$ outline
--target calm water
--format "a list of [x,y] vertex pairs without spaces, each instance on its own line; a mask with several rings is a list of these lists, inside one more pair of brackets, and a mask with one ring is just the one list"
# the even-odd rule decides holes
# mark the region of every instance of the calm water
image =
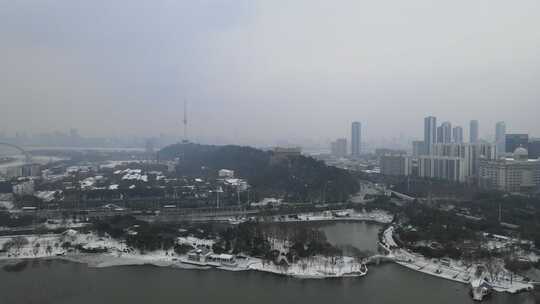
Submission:
[[[65,304],[82,303],[148,304],[153,303],[224,303],[245,304],[306,303],[316,304],[339,303],[390,303],[413,303],[417,304],[438,303],[473,303],[468,294],[468,286],[418,273],[394,264],[387,264],[371,267],[368,275],[362,278],[331,280],[298,280],[269,274],[254,272],[240,272],[236,273],[216,270],[188,270],[147,266],[127,266],[99,269],[89,268],[85,265],[60,261],[35,261],[28,264],[27,268],[18,272],[8,272],[0,270],[0,304],[23,303]],[[328,240],[336,244],[350,244],[362,250],[376,249],[376,237],[379,226],[362,223],[336,223],[319,226],[327,233]],[[525,293],[517,295],[496,294],[486,303],[536,303],[534,294]]]
[[[319,304],[326,303],[416,303],[420,304],[429,303],[471,303],[466,286],[420,274],[393,264],[386,264],[371,268],[368,276],[357,279],[327,280],[301,280],[286,278],[268,274],[253,272],[240,272],[236,273],[216,270],[186,270],[148,266],[128,266],[99,269],[89,268],[85,265],[58,261],[40,261],[20,272],[12,272],[0,271],[0,303],[6,304],[10,303],[93,304],[97,303],[134,304],[165,303],[224,303],[245,304],[305,303]],[[514,295],[496,295],[487,303],[535,303],[534,296],[530,294]]]
[[328,241],[336,246],[341,246],[350,245],[362,251],[368,251],[373,253],[377,253],[378,243],[378,233],[381,228],[381,225],[363,222],[336,222],[332,223],[321,223],[319,229],[325,232]]

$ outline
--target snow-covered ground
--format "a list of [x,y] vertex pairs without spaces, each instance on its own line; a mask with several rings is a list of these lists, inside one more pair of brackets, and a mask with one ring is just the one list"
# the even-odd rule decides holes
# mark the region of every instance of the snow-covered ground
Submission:
[[302,213],[296,215],[296,217],[286,216],[274,216],[274,221],[279,222],[295,222],[318,221],[370,221],[385,224],[391,223],[393,219],[393,215],[383,210],[375,210],[368,212],[358,212],[352,209],[348,209],[344,210],[337,210],[320,212]]
[[[76,262],[85,263],[92,267],[106,267],[128,265],[138,265],[149,264],[168,267],[205,269],[212,268],[207,265],[192,265],[196,263],[187,263],[187,255],[178,255],[172,250],[160,250],[142,253],[127,246],[124,242],[108,237],[101,237],[93,233],[80,233],[72,229],[60,234],[9,236],[0,237],[0,248],[3,248],[5,243],[11,242],[17,244],[11,246],[6,252],[0,253],[0,261],[41,258],[53,258],[64,259]],[[215,268],[232,271],[243,271],[252,270],[261,271],[301,278],[322,278],[352,276],[361,276],[367,274],[367,268],[357,261],[350,257],[324,257],[318,256],[313,258],[296,261],[286,268],[252,257],[246,257],[237,260],[236,266],[217,265]],[[178,238],[179,243],[201,246],[209,246],[213,245],[213,240],[198,239],[193,237]],[[107,250],[103,253],[83,253],[71,248],[80,244],[84,249]],[[70,250],[61,245],[67,242],[71,244]],[[18,241],[14,241],[17,237]]]
[[250,269],[295,277],[298,278],[324,278],[343,277],[362,276],[367,274],[367,268],[366,266],[350,257],[329,258],[331,257],[316,256],[309,258],[303,259],[285,267],[271,263],[260,261],[249,266]]
[[[398,264],[413,270],[446,279],[468,284],[475,278],[476,267],[466,265],[462,261],[447,259],[446,263],[443,263],[439,260],[426,258],[421,255],[411,252],[402,248],[398,248],[392,236],[394,228],[391,226],[384,231],[381,245],[389,251],[388,257],[393,259]],[[523,277],[513,274],[501,268],[498,274],[490,276],[491,280],[490,282],[495,291],[514,293],[524,290],[533,290],[533,285],[525,281]]]

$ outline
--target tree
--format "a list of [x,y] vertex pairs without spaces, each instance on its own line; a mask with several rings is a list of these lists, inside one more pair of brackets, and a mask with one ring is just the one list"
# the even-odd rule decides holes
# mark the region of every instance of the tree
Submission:
[[20,252],[21,249],[29,243],[28,239],[22,236],[17,236],[13,238],[12,239],[13,244],[17,251],[18,252]]
[[62,246],[62,249],[66,250],[70,248],[71,247],[71,243],[66,241],[67,242],[62,243],[61,248]]
[[15,244],[14,244],[13,240],[9,240],[5,242],[2,247],[2,250],[6,252],[10,250],[10,249],[14,247]]
[[35,257],[39,252],[40,247],[40,243],[38,242],[34,244],[33,249],[33,253]]
[[189,245],[185,244],[178,244],[174,246],[174,250],[176,254],[181,255],[183,255],[187,253],[193,249],[193,247]]

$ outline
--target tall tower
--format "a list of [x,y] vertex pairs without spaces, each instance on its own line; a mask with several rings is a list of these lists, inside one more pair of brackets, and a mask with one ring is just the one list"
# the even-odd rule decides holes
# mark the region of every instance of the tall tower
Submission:
[[432,150],[432,145],[436,143],[437,139],[437,126],[436,117],[432,116],[424,117],[424,153],[428,155],[430,155]]
[[457,126],[453,128],[453,132],[452,136],[453,138],[453,142],[458,143],[463,143],[463,129],[461,126]]
[[188,123],[187,114],[187,110],[186,101],[184,101],[184,105],[183,122],[183,127],[184,125],[183,134],[184,132],[182,143],[187,143],[189,142],[187,133]]
[[352,123],[351,128],[351,155],[356,158],[360,156],[361,148],[361,123],[356,121]]
[[479,124],[478,120],[471,120],[470,123],[470,140],[469,138],[470,143],[477,143],[479,139]]
[[450,122],[446,121],[441,124],[441,138],[443,143],[450,143],[452,140],[452,125]]
[[505,122],[501,121],[496,123],[495,130],[495,143],[497,150],[496,149],[497,157],[500,157],[504,155],[506,150],[506,127]]

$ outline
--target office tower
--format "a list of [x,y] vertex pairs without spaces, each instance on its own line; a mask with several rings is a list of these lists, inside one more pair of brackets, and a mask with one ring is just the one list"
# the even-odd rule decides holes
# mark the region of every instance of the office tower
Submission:
[[470,135],[469,142],[472,143],[477,143],[479,139],[479,122],[476,120],[471,120],[470,123]]
[[506,127],[505,122],[500,121],[502,122],[497,122],[495,128],[495,144],[497,148],[497,156],[499,157],[504,156],[504,155],[506,151],[505,145],[506,147]]
[[438,126],[436,129],[437,136],[436,136],[437,138],[436,143],[443,143],[443,130],[442,126]]
[[351,126],[351,153],[353,157],[359,157],[361,152],[361,123],[359,122],[353,122]]
[[529,143],[529,138],[528,134],[506,134],[505,137],[505,149],[506,153],[514,153],[515,150],[520,147],[527,148]]
[[437,136],[436,132],[437,128],[436,117],[432,116],[429,116],[424,118],[424,152],[427,156],[431,153],[431,149],[432,145],[436,143]]
[[452,138],[454,143],[463,143],[463,129],[461,126],[457,126],[453,128],[452,133]]
[[452,139],[452,127],[451,123],[447,121],[448,122],[443,122],[440,127],[441,129],[441,137],[442,143],[451,143]]

